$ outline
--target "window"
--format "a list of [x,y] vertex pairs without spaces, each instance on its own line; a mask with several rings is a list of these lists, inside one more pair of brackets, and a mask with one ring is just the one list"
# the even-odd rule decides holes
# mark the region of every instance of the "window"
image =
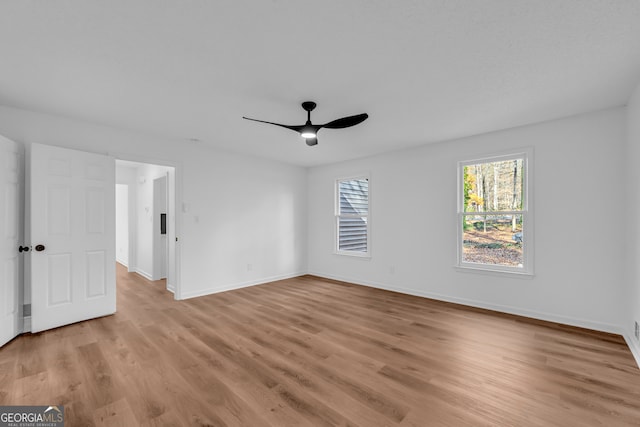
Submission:
[[337,232],[336,247],[337,253],[346,255],[365,256],[369,255],[369,177],[356,177],[358,178],[341,179],[336,182],[336,228]]
[[532,254],[533,224],[530,212],[530,197],[528,193],[528,177],[531,154],[527,152],[462,162],[459,163],[458,206],[458,267],[528,274],[533,274],[533,258]]

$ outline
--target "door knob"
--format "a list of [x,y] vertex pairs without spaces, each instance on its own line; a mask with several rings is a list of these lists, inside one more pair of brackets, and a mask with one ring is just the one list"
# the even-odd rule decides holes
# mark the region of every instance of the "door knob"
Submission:
[[26,246],[19,246],[19,251],[20,253],[24,252],[28,252],[30,249],[30,247]]
[[35,247],[35,251],[41,252],[41,251],[45,250],[45,246],[41,244],[40,244],[36,246]]

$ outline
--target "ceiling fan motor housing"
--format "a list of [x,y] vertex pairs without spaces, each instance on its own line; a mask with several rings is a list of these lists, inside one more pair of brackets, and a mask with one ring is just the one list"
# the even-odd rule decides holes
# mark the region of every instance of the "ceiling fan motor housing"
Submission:
[[305,111],[309,112],[313,111],[316,107],[317,104],[314,102],[310,101],[306,101],[302,103],[302,107]]

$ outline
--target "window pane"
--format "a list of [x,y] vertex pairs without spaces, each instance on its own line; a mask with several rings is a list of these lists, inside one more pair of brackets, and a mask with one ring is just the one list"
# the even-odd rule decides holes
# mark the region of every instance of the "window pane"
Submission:
[[465,262],[514,267],[523,267],[523,261],[523,215],[490,215],[464,214],[463,219],[463,246],[462,261]]
[[486,212],[523,210],[523,158],[476,164],[464,166],[464,187],[463,192],[465,212]]
[[353,179],[353,180],[339,181],[339,213],[342,215],[349,214],[368,215],[368,179]]
[[367,252],[367,217],[339,217],[339,237],[338,248],[340,251],[344,251]]

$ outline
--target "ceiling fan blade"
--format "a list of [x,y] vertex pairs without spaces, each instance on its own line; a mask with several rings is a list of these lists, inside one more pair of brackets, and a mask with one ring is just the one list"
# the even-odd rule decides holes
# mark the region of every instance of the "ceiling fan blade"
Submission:
[[304,125],[297,126],[293,126],[276,123],[272,122],[255,119],[243,116],[243,119],[274,125],[278,126],[298,132],[302,132],[301,131],[304,127]]
[[315,138],[305,138],[305,141],[308,146],[314,146],[318,144],[318,142],[317,137]]
[[338,129],[350,127],[358,124],[362,122],[368,118],[368,114],[364,113],[356,115],[345,117],[338,119],[332,121],[321,126],[324,128],[333,129]]

